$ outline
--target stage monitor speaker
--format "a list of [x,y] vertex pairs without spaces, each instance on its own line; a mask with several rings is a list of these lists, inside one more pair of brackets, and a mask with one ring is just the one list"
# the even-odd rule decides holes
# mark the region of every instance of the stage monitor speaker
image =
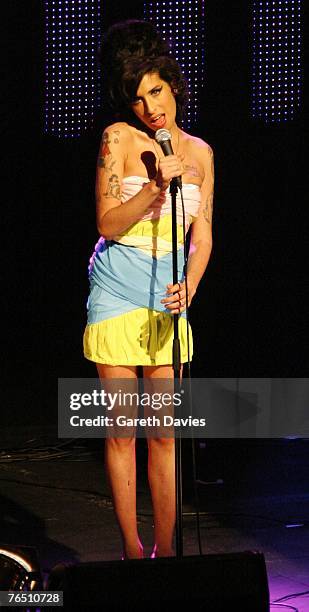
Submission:
[[266,567],[263,554],[255,551],[248,552],[186,556],[179,559],[173,557],[165,558],[119,561],[105,561],[73,565],[59,564],[50,571],[46,589],[64,591],[64,612],[88,610],[113,611],[144,611],[155,610],[159,612],[172,609],[176,606],[194,606],[194,612],[198,610],[205,612],[226,612],[231,609],[241,612],[269,612],[269,594]]

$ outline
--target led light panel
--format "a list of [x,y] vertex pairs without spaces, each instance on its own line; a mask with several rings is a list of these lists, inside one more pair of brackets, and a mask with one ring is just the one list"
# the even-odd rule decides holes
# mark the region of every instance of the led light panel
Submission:
[[93,124],[95,111],[100,105],[100,84],[99,69],[96,62],[96,53],[99,43],[102,29],[100,8],[101,0],[45,0],[45,45],[46,70],[45,93],[45,132],[61,137],[74,137],[79,136]]
[[252,32],[253,40],[252,100],[252,116],[256,119],[261,119],[267,122],[280,122],[294,119],[300,108],[301,100],[301,92],[302,70],[301,66],[302,56],[301,50],[302,40],[302,0],[253,0]]
[[188,83],[190,97],[190,101],[186,109],[186,117],[184,121],[184,127],[189,128],[197,121],[197,115],[199,102],[198,97],[199,88],[204,86],[205,66],[205,29],[204,0],[189,0],[185,2],[176,0],[172,1],[144,1],[144,18],[153,22],[157,29],[171,43],[174,54],[182,69]]

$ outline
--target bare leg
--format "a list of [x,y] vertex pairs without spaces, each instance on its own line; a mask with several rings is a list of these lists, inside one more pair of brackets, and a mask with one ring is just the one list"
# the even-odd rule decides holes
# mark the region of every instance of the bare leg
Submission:
[[[153,552],[153,556],[170,556],[174,555],[172,545],[176,514],[175,465],[175,442],[173,438],[148,438],[148,476],[152,499],[154,516],[155,540]],[[153,378],[168,379],[173,378],[173,370],[171,366],[144,367],[144,374],[145,378]]]
[[157,557],[172,556],[173,554],[172,542],[175,523],[175,451],[173,439],[148,439],[148,475],[151,492],[154,513],[155,541],[153,555]]
[[[123,556],[126,558],[139,558],[143,557],[143,548],[139,538],[137,529],[136,506],[136,467],[135,444],[135,436],[127,438],[107,437],[105,441],[105,467],[107,476],[113,499],[114,509],[120,529],[123,545]],[[132,367],[108,366],[97,363],[97,368],[101,379],[114,379],[129,378],[136,379],[136,368]]]

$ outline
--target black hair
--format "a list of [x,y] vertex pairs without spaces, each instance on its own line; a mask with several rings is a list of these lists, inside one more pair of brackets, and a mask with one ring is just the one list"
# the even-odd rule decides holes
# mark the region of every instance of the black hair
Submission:
[[110,26],[108,30],[103,35],[100,42],[99,55],[101,62],[105,64],[108,60],[119,62],[131,55],[138,57],[142,57],[146,56],[153,57],[163,55],[168,55],[170,52],[170,45],[165,41],[152,23],[147,21],[135,19],[128,19],[128,20],[116,23]]
[[103,87],[103,105],[107,105],[117,118],[131,116],[131,104],[135,97],[140,82],[146,73],[158,73],[161,79],[167,82],[175,92],[176,108],[176,121],[181,122],[185,107],[188,101],[188,89],[186,80],[177,61],[173,55],[170,45],[156,29],[152,23],[144,20],[131,19],[113,24],[102,37],[99,49],[98,57],[101,67]]

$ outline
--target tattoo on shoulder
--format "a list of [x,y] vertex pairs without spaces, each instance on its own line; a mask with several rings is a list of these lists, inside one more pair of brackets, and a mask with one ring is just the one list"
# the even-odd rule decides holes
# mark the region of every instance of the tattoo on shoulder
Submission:
[[210,167],[211,177],[214,178],[214,154],[212,149],[208,144],[208,149],[210,156]]
[[209,153],[212,158],[213,156],[213,150],[211,146],[207,143],[207,148]]
[[114,130],[111,135],[108,131],[104,132],[102,137],[101,144],[100,153],[98,157],[98,167],[102,168],[108,172],[112,172],[116,161],[113,157],[110,148],[111,141],[115,144],[119,144],[119,137],[120,133],[118,130]]
[[206,221],[206,222],[210,224],[212,219],[213,211],[213,192],[211,192],[207,198],[205,204],[205,206],[203,210],[203,214]]
[[113,132],[114,136],[114,140],[112,141],[116,144],[119,144],[119,138],[120,132],[121,131],[117,130]]

